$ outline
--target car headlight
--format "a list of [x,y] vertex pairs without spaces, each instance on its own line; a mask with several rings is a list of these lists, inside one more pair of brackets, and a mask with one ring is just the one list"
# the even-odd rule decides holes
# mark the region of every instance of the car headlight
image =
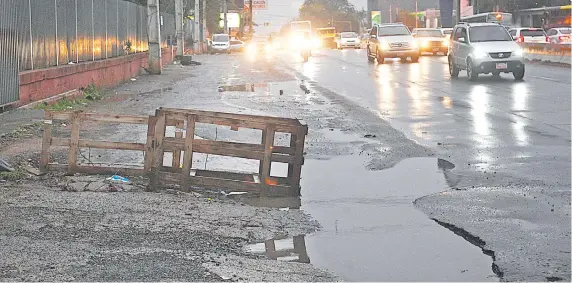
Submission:
[[423,40],[422,43],[422,47],[428,47],[429,45],[429,41],[427,40]]
[[442,44],[443,46],[447,46],[448,47],[450,43],[449,39],[445,38],[447,39],[443,39]]
[[412,47],[415,49],[418,49],[419,45],[417,41],[415,39],[412,43]]
[[521,57],[525,54],[524,53],[523,49],[518,49],[513,52],[514,56]]
[[486,52],[483,51],[478,49],[476,49],[472,51],[472,54],[475,59],[479,59],[486,58],[488,56]]
[[247,51],[251,54],[255,54],[257,51],[257,46],[255,44],[251,44],[247,46]]
[[381,41],[381,49],[383,50],[387,50],[391,49],[391,47],[388,42],[383,41],[382,43]]

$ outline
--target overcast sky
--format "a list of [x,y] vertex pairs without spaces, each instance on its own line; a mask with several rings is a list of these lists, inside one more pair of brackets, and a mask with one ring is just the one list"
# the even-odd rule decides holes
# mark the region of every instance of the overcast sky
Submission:
[[[279,31],[282,26],[294,18],[298,15],[298,11],[304,1],[302,0],[266,0],[268,4],[268,10],[255,10],[254,21],[260,26],[255,29],[258,34],[266,34],[273,31]],[[367,0],[349,0],[349,2],[355,5],[357,10],[366,9],[367,5]],[[265,22],[271,23],[269,27],[264,27],[263,24]]]

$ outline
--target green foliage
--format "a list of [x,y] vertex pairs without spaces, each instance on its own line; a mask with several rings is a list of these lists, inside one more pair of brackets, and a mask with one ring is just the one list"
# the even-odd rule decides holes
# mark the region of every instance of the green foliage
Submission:
[[12,181],[16,181],[24,179],[28,177],[28,175],[26,171],[23,168],[19,167],[20,168],[16,168],[14,171],[10,172],[0,172],[0,180]]
[[337,28],[338,31],[350,31],[349,25],[345,24],[341,24],[335,21],[351,21],[353,31],[358,31],[360,24],[365,19],[364,15],[367,14],[362,11],[357,11],[354,5],[353,5],[346,0],[305,0],[305,1],[299,11],[299,20],[307,20],[312,22],[312,27],[317,28],[333,26]]
[[102,100],[103,94],[100,89],[93,84],[88,85],[83,91],[84,96],[81,98],[77,98],[71,99],[64,97],[53,104],[49,104],[45,103],[37,105],[35,108],[38,109],[56,111],[63,111],[72,109],[86,105],[88,101]]

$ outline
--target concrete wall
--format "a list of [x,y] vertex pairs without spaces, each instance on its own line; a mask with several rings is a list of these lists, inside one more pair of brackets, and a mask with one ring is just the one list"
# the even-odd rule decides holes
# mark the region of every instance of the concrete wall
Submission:
[[[148,65],[148,53],[138,53],[120,57],[97,61],[68,65],[36,70],[20,72],[19,76],[20,92],[20,99],[14,106],[18,107],[36,101],[44,99],[72,90],[86,87],[92,83],[99,87],[112,87],[128,80],[141,74]],[[174,49],[166,48],[162,54],[162,61],[164,65],[170,64],[173,60]]]

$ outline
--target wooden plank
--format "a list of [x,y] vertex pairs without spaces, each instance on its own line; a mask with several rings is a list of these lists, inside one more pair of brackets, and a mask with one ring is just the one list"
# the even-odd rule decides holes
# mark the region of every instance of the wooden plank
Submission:
[[297,119],[268,116],[260,116],[256,115],[240,114],[220,112],[206,111],[187,109],[163,108],[159,108],[160,111],[165,111],[173,113],[190,114],[195,115],[199,117],[203,117],[222,118],[246,121],[250,121],[267,123],[278,124],[285,124],[295,126],[299,126],[301,125]]
[[[266,131],[263,131],[261,137],[261,144],[260,144],[264,151],[264,147],[266,143]],[[258,159],[260,160],[259,164],[259,168],[258,173],[261,177],[262,176],[263,168],[263,164],[262,159]],[[266,179],[261,180],[264,182],[265,180]]]
[[74,112],[50,112],[53,120],[71,120],[73,113]]
[[300,182],[302,165],[304,162],[304,151],[305,137],[306,135],[302,132],[295,135],[295,139],[293,143],[295,150],[294,160],[291,170],[289,166],[289,171],[290,183],[291,187],[290,196],[300,196]]
[[184,191],[190,191],[189,182],[190,174],[192,163],[192,159],[194,148],[193,149],[195,139],[194,139],[196,115],[188,115],[187,118],[187,123],[185,139],[184,148],[183,162],[181,171],[180,180],[179,178],[181,189]]
[[[243,158],[261,160],[264,158],[263,146],[258,144],[249,144],[229,142],[206,140],[194,139],[193,144],[193,151],[197,153],[201,153]],[[177,149],[183,149],[184,151],[183,139],[177,139],[170,137],[166,137],[164,141],[164,147],[165,151],[171,151]],[[276,154],[272,154],[271,158],[273,162],[293,163],[295,159],[293,155]],[[294,149],[289,149],[286,151],[294,151]],[[287,148],[286,146],[281,148]]]
[[144,168],[146,172],[150,172],[151,170],[153,158],[153,140],[155,133],[155,126],[157,121],[157,117],[153,116],[149,116],[148,122],[147,135],[146,143],[145,148],[145,153]]
[[265,135],[264,144],[265,149],[264,153],[264,157],[262,161],[262,170],[260,171],[261,179],[263,183],[260,193],[261,196],[265,196],[267,189],[269,189],[270,174],[272,153],[274,143],[275,133],[275,124],[268,124],[266,130],[264,134]]
[[76,172],[77,166],[77,160],[79,149],[79,137],[81,117],[80,116],[80,112],[74,112],[71,119],[72,125],[71,132],[70,147],[68,157],[68,173],[72,173]]
[[[141,143],[133,143],[117,142],[101,141],[89,140],[85,140],[79,139],[78,144],[79,148],[93,148],[104,149],[123,150],[146,151],[146,145]],[[52,146],[71,146],[71,139],[52,138]]]
[[[179,168],[181,165],[181,150],[176,148],[173,152],[172,165],[173,168]],[[175,126],[175,139],[180,139],[183,137],[183,133],[184,121],[177,121],[176,125]]]
[[[232,128],[246,128],[262,130],[266,130],[266,122],[262,121],[255,121],[226,118],[206,116],[196,116],[196,123],[202,123],[211,124],[225,126],[229,126]],[[297,131],[300,126],[285,124],[276,124],[276,132],[284,132],[288,133],[293,131]],[[174,112],[167,112],[174,117],[172,119],[183,119],[186,114]]]
[[310,263],[310,259],[308,256],[306,247],[305,242],[304,235],[298,235],[293,237],[293,239],[294,251],[298,254],[299,260],[298,258],[298,262],[303,263]]
[[275,242],[274,239],[269,239],[265,241],[265,251],[268,257],[268,258],[276,260],[278,257],[278,256],[276,252]]
[[139,124],[148,124],[149,116],[120,115],[108,114],[88,113],[83,113],[82,118],[86,120],[103,122],[116,123]]
[[[164,151],[163,145],[163,141],[165,136],[166,124],[166,117],[165,113],[157,115],[157,121],[155,127],[155,133],[152,144],[153,144],[153,149],[152,166],[150,176],[149,190],[154,191],[159,187],[159,173],[160,169],[163,165]],[[156,115],[158,112],[156,110]]]
[[50,148],[52,141],[52,135],[53,113],[46,110],[44,117],[43,132],[42,144],[42,148],[40,156],[40,172],[45,174],[48,170],[49,159],[50,153]]

